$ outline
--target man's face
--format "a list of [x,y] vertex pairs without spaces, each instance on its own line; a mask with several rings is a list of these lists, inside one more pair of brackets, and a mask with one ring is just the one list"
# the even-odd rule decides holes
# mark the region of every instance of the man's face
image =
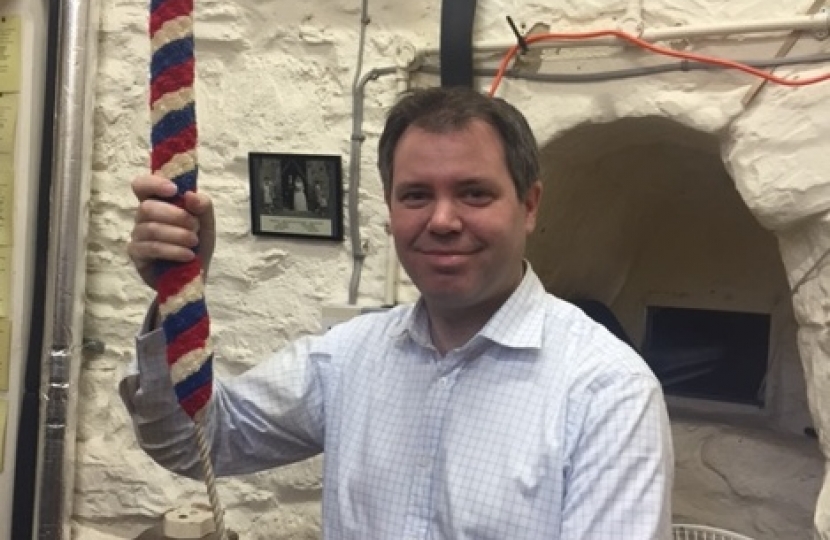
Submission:
[[450,310],[476,307],[495,308],[503,302],[520,282],[526,237],[534,229],[542,185],[538,181],[530,188],[524,201],[519,200],[514,183],[508,171],[502,144],[495,129],[481,120],[474,120],[462,129],[444,133],[433,133],[412,125],[406,130],[396,146],[392,174],[393,179],[389,199],[391,228],[400,262],[430,307]]

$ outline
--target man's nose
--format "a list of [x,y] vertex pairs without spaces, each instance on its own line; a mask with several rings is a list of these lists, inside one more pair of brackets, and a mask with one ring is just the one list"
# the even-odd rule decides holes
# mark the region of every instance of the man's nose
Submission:
[[430,232],[437,234],[445,234],[460,231],[462,222],[454,200],[448,199],[438,199],[433,206],[433,211],[430,218],[428,226]]

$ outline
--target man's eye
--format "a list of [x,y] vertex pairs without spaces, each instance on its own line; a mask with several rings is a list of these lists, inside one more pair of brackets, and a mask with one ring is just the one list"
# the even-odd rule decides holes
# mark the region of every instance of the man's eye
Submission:
[[413,191],[403,193],[400,197],[400,200],[404,202],[418,202],[425,201],[428,197],[427,193],[423,192]]
[[483,189],[473,188],[464,191],[462,195],[465,201],[469,202],[473,204],[483,204],[488,202],[492,200],[492,194],[488,191]]

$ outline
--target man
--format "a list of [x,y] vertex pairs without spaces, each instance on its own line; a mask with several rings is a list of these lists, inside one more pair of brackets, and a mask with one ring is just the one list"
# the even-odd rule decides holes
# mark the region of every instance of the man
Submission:
[[[434,89],[411,93],[392,108],[379,144],[379,166],[399,259],[422,295],[417,304],[358,317],[320,336],[303,337],[237,378],[216,382],[209,418],[215,470],[222,475],[248,473],[293,462],[324,452],[323,528],[326,539],[370,540],[437,539],[470,540],[660,540],[670,538],[670,499],[673,465],[670,433],[661,388],[640,357],[575,307],[548,294],[523,257],[526,237],[535,227],[541,192],[537,144],[524,117],[508,103],[465,89]],[[140,374],[126,377],[121,389],[143,447],[164,466],[191,476],[199,475],[196,449],[189,438],[190,422],[177,406],[167,377],[160,330],[145,331],[137,340]],[[140,204],[129,252],[145,281],[153,287],[152,264],[155,259],[188,260],[199,236],[207,267],[215,237],[211,204],[205,195],[188,194],[187,212],[148,197],[173,195],[174,187],[162,178],[146,177],[133,182]]]

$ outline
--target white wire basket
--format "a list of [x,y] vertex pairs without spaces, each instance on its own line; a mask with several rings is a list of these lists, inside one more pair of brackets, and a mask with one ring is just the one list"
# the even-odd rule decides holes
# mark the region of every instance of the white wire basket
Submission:
[[673,540],[752,540],[751,538],[729,531],[717,528],[699,525],[683,524],[675,524],[673,527]]

